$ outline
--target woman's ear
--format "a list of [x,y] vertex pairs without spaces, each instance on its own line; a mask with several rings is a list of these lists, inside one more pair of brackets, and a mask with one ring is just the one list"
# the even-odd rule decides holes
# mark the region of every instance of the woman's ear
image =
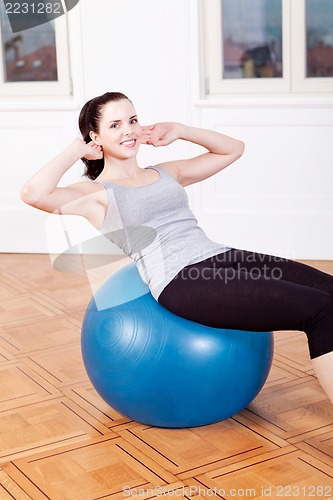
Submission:
[[92,131],[91,132],[90,130],[89,135],[92,140],[93,141],[97,144],[101,146],[102,145],[98,135],[96,132]]

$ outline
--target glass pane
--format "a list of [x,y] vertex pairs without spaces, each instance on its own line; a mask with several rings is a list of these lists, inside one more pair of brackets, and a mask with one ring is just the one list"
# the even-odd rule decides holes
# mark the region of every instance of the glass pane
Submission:
[[282,77],[282,0],[222,0],[223,74],[223,79],[242,78],[271,78]]
[[333,4],[332,0],[306,0],[306,23],[307,57],[307,77],[333,77]]
[[13,33],[7,15],[1,10],[2,41],[1,41],[5,67],[4,68],[5,82],[53,81],[57,81],[57,69],[54,21],[51,21],[30,29]]

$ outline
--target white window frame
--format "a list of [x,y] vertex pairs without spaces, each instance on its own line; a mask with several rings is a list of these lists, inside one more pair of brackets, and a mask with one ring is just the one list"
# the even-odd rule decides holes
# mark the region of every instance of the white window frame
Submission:
[[[305,7],[305,0],[282,0],[282,59],[283,69],[281,78],[259,78],[223,79],[223,46],[222,41],[221,10],[223,0],[201,0],[201,11],[203,22],[202,28],[204,49],[203,66],[205,83],[204,88],[205,97],[225,97],[225,94],[267,94],[281,94],[333,92],[333,78],[329,77],[321,78],[306,78],[306,35],[305,22],[306,18]],[[303,53],[305,57],[298,57]]]
[[[315,77],[317,78],[306,77],[306,15],[305,0],[291,0],[291,11],[293,22],[293,36],[292,51],[293,71],[291,87],[293,92],[306,93],[319,93],[333,92],[333,77]],[[298,56],[303,53],[304,57],[300,57]]]
[[[57,69],[58,80],[41,82],[36,81],[26,82],[5,82],[4,54],[0,49],[0,97],[10,97],[21,98],[32,97],[39,98],[57,96],[72,96],[72,82],[70,69],[68,26],[67,13],[54,20],[55,26]],[[0,40],[2,40],[1,23],[0,24]]]

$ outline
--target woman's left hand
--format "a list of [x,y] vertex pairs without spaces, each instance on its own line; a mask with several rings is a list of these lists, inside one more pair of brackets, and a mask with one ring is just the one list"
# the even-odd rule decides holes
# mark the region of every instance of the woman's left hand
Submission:
[[148,126],[142,126],[142,143],[145,144],[152,145],[156,147],[162,146],[166,146],[170,144],[176,140],[181,138],[182,134],[183,125],[179,123],[173,122],[163,122]]

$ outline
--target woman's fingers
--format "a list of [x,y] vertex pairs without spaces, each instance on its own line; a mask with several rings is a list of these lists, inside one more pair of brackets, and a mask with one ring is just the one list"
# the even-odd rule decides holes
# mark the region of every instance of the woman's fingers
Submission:
[[141,143],[144,144],[150,144],[151,138],[151,130],[145,130],[147,131],[143,131],[141,138]]
[[86,144],[86,153],[84,157],[89,160],[93,160],[102,159],[103,157],[103,151],[102,146],[98,145],[94,141],[90,141],[90,142]]
[[141,126],[141,129],[144,131],[148,130],[152,130],[154,127],[154,125],[149,125],[145,126]]
[[152,145],[151,138],[151,134],[154,128],[154,125],[147,125],[141,127],[142,133],[141,142],[144,144]]

